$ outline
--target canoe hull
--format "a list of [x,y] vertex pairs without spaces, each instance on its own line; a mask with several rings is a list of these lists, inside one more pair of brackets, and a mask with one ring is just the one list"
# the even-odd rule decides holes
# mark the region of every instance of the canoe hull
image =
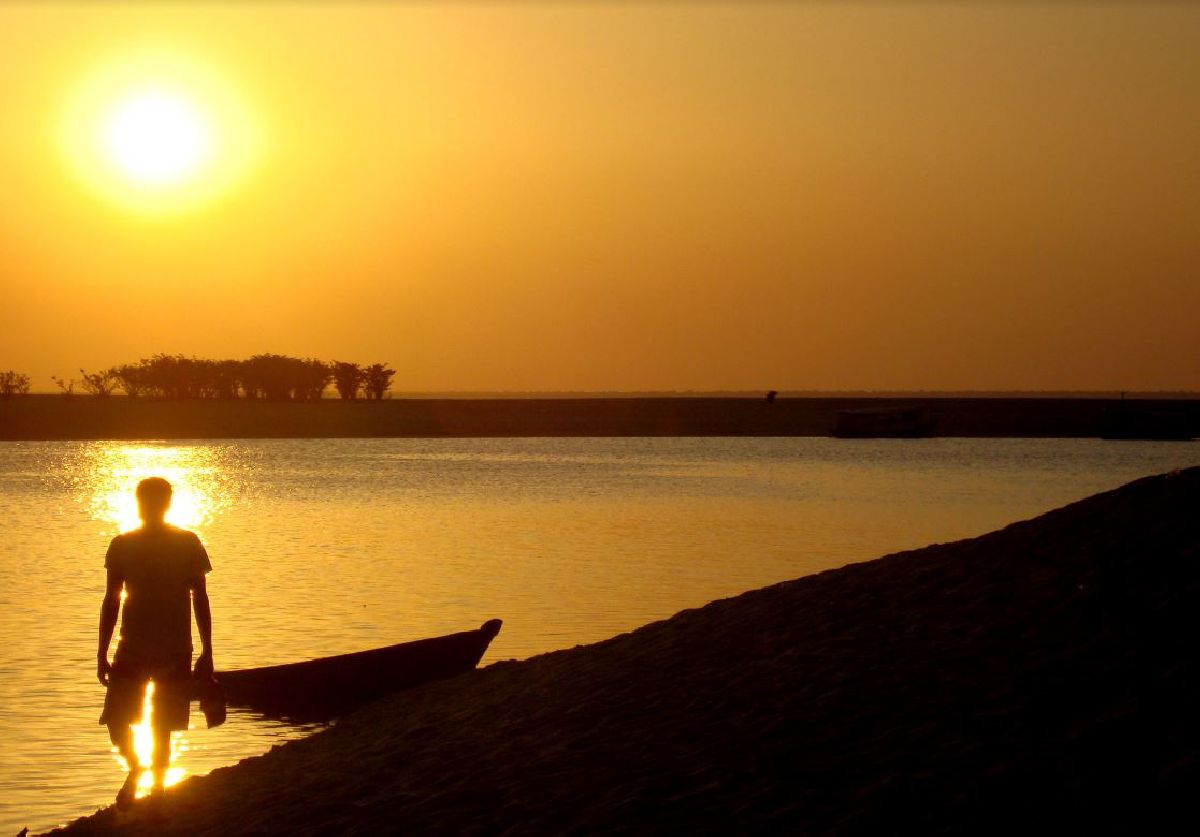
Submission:
[[501,628],[501,621],[494,618],[475,630],[348,654],[283,665],[219,672],[214,676],[224,689],[228,705],[250,709],[265,716],[297,722],[326,721],[391,692],[450,677],[474,669]]

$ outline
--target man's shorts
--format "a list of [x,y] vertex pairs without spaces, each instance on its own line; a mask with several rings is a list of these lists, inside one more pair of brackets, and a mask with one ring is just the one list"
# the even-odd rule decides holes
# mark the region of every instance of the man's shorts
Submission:
[[188,727],[192,687],[190,654],[171,658],[164,661],[148,661],[121,654],[118,649],[111,672],[102,714],[98,723],[105,725],[132,725],[141,721],[146,684],[154,680],[154,692],[150,700],[155,727],[186,731]]

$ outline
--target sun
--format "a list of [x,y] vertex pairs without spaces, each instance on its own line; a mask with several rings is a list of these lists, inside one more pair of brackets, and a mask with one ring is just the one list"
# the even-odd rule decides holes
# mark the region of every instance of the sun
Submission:
[[69,92],[58,127],[58,143],[68,167],[88,190],[120,209],[144,216],[171,216],[209,206],[244,182],[261,157],[261,128],[237,82],[211,65],[181,50],[157,49],[126,54],[90,69]]
[[171,186],[200,175],[213,162],[214,140],[211,120],[191,97],[184,92],[160,86],[133,91],[114,102],[104,121],[101,139],[104,153],[118,174],[137,184],[153,187]]

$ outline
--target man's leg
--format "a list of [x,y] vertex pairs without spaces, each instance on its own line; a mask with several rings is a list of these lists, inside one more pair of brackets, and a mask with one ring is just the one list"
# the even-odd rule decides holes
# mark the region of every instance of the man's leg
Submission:
[[153,696],[152,730],[154,741],[153,769],[154,791],[159,792],[165,789],[166,775],[171,761],[171,735],[173,730],[187,730],[192,686],[189,655],[181,657],[169,672],[155,681],[155,689]]
[[133,732],[130,726],[126,724],[110,723],[108,729],[111,741],[125,761],[128,768],[132,770],[140,768],[137,755],[134,748],[134,739]]
[[102,719],[108,728],[111,741],[124,760],[129,772],[116,798],[118,808],[128,807],[134,800],[140,775],[143,767],[139,762],[134,746],[134,737],[131,726],[139,717],[146,682],[136,670],[131,670],[118,659],[114,666],[106,694],[104,711]]
[[152,759],[153,779],[153,787],[155,792],[159,792],[165,789],[165,781],[170,762],[170,749],[171,729],[168,723],[160,722],[156,721],[153,726],[154,750]]
[[122,786],[117,795],[116,802],[118,808],[126,808],[133,802],[136,795],[137,784],[142,771],[134,746],[133,731],[128,724],[109,723],[108,727],[110,739],[125,761],[129,772]]

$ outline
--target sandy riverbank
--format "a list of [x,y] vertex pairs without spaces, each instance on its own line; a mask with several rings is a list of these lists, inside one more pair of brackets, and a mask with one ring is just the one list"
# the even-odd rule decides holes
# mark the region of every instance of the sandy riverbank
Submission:
[[156,819],[144,802],[123,816],[110,809],[74,823],[68,833],[519,833],[604,832],[831,833],[1146,830],[1191,807],[1200,776],[1200,664],[1193,643],[1200,630],[1200,467],[1173,475],[1149,478],[979,538],[907,552],[746,593],[594,645],[486,668],[456,679],[392,696],[349,716],[330,730],[181,785],[168,794]]
[[[269,438],[473,437],[556,436],[824,436],[832,432],[839,411],[918,406],[936,421],[936,435],[976,437],[1088,437],[1098,435],[1105,411],[1118,407],[1121,401],[1103,398],[827,397],[782,397],[769,404],[764,397],[486,398],[398,398],[377,402],[326,400],[314,402],[226,401],[210,400],[175,401],[77,396],[69,401],[57,395],[31,395],[0,402],[0,441]],[[1200,434],[1200,399],[1138,399],[1129,403],[1139,410],[1177,414]]]

